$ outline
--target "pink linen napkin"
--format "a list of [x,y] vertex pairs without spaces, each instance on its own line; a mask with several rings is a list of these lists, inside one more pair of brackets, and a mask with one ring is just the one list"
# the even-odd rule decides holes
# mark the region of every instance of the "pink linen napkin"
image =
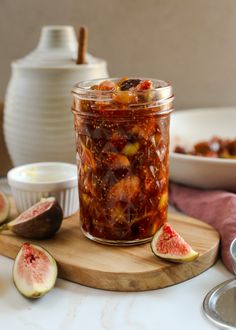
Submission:
[[170,183],[169,200],[170,204],[171,204],[184,213],[188,215],[201,220],[211,225],[219,232],[221,240],[221,257],[224,264],[229,271],[233,273],[232,262],[229,250],[230,245],[232,241],[236,236],[236,194],[221,190],[204,190],[188,187],[173,183]]

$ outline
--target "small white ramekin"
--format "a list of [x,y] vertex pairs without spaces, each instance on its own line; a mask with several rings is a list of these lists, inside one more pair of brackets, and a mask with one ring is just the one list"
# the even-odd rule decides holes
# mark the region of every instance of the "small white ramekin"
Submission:
[[28,164],[16,167],[10,170],[7,175],[8,183],[11,189],[16,205],[18,211],[23,212],[42,198],[54,196],[61,206],[62,208],[64,217],[67,217],[75,213],[79,208],[78,188],[77,171],[77,166],[69,163],[53,162],[44,162],[40,163],[36,163]]

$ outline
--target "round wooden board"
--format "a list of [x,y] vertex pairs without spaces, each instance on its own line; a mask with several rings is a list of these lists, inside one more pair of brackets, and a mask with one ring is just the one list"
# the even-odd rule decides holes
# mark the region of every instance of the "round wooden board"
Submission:
[[[165,287],[176,284],[191,278],[201,273],[214,264],[218,255],[219,241],[219,235],[212,227],[198,220],[185,216],[173,214],[169,214],[169,222],[194,249],[200,253],[198,259],[192,262],[182,264],[167,262],[155,257],[151,250],[149,243],[142,245],[130,247],[118,247],[102,245],[91,241],[83,236],[80,230],[78,216],[77,214],[69,218],[65,219],[60,230],[53,239],[41,241],[31,241],[46,248],[54,257],[58,263],[59,277],[91,287],[102,289],[120,291],[139,291],[156,289]],[[25,239],[18,238],[12,233],[6,232],[0,235],[0,253],[9,257],[14,258]]]

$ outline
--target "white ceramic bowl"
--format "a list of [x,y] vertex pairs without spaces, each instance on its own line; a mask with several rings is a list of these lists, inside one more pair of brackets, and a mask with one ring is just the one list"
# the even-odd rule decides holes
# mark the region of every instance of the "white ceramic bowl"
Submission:
[[236,191],[236,160],[232,159],[223,159],[186,155],[180,154],[173,152],[176,145],[182,145],[188,148],[200,140],[207,140],[214,136],[218,136],[222,138],[236,138],[236,108],[206,108],[202,109],[194,109],[178,111],[172,114],[170,129],[170,180],[179,183],[190,186],[207,189],[226,189],[232,191]]
[[41,163],[35,163],[19,166],[14,168],[9,171],[7,176],[8,182],[15,200],[18,211],[22,212],[37,202],[42,198],[54,196],[61,206],[63,210],[64,217],[68,217],[77,211],[79,207],[77,175],[77,166],[69,163],[53,162],[43,162]]

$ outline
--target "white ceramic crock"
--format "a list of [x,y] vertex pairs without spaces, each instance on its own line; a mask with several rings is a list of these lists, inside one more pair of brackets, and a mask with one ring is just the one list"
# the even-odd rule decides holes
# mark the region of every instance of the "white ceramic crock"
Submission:
[[12,63],[12,75],[7,90],[5,103],[4,122],[4,133],[6,144],[14,166],[35,162],[50,161],[75,162],[75,153],[73,121],[73,117],[70,112],[71,104],[71,90],[73,85],[79,81],[84,80],[108,76],[107,67],[107,63],[103,60],[99,59],[87,54],[87,64],[76,65],[77,45],[77,41],[74,29],[70,26],[49,26],[43,27],[38,45],[35,50],[25,57]]

